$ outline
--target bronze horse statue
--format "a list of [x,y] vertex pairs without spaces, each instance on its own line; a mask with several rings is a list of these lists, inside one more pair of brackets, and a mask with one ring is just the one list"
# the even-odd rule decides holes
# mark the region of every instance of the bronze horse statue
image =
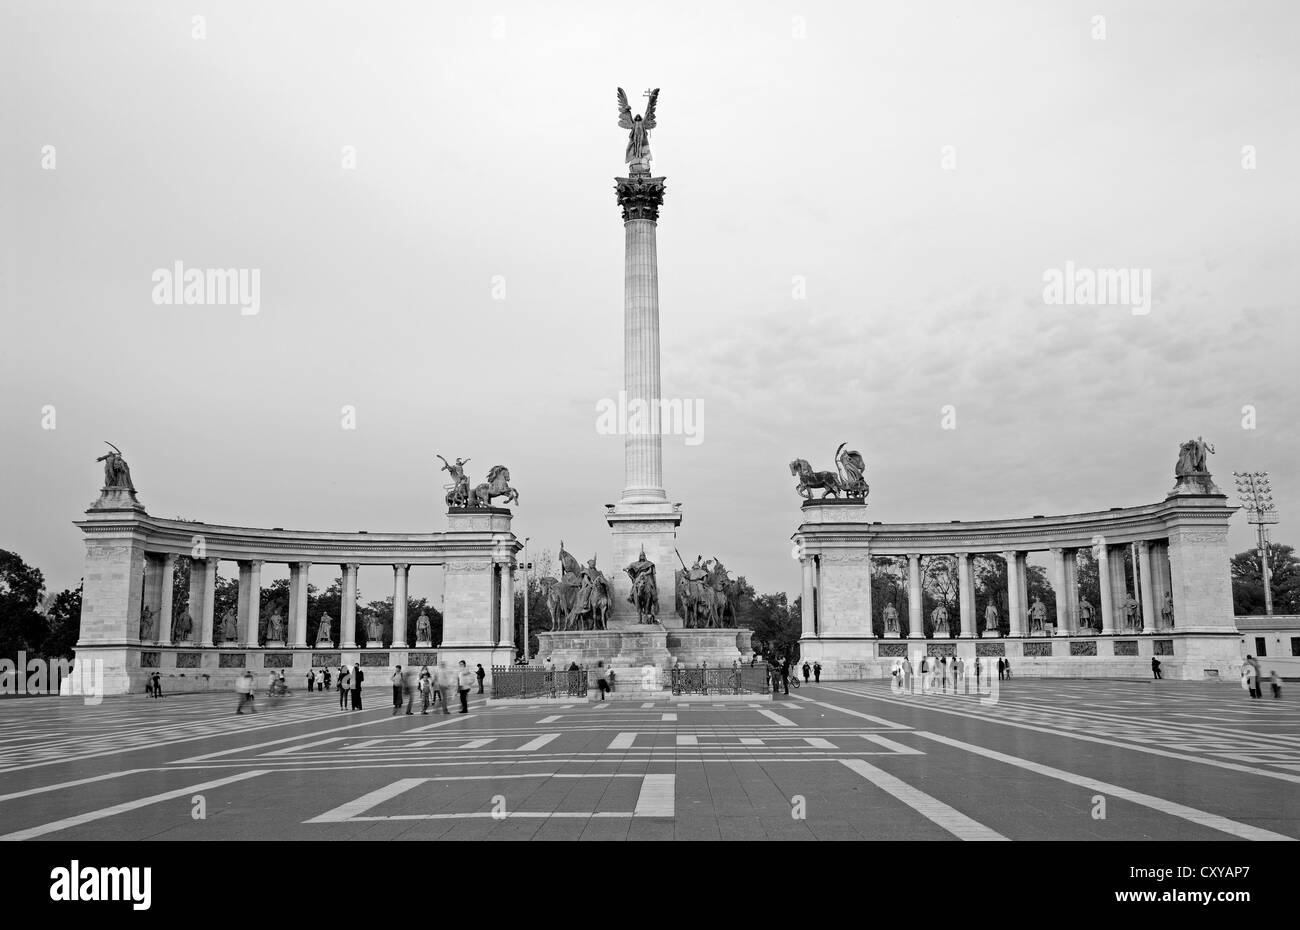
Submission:
[[507,467],[498,465],[491,468],[487,477],[487,481],[479,485],[474,489],[473,498],[475,506],[482,507],[489,507],[494,497],[505,496],[505,504],[519,501],[518,491],[509,485],[510,475]]
[[807,499],[811,500],[811,489],[824,488],[822,498],[833,495],[838,498],[843,491],[840,478],[835,472],[825,471],[814,471],[806,459],[796,459],[790,463],[790,475],[800,478],[795,491]]

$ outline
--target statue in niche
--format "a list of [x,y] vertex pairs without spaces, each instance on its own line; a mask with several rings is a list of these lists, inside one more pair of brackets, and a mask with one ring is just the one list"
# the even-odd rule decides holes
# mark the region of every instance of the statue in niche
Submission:
[[221,621],[222,640],[225,642],[235,642],[238,638],[238,621],[234,609],[228,609],[223,615]]
[[284,642],[284,622],[277,608],[272,614],[268,621],[267,632],[267,642]]
[[884,629],[886,633],[892,632],[896,633],[900,632],[899,615],[896,607],[892,604],[887,604],[883,611]]
[[190,639],[192,632],[192,618],[188,610],[184,610],[175,620],[173,626],[173,642],[184,642]]
[[367,617],[366,628],[369,642],[382,642],[384,630],[384,625],[375,613],[369,613]]
[[1126,630],[1136,630],[1139,626],[1139,616],[1140,610],[1139,605],[1131,592],[1127,592],[1125,600],[1123,604],[1124,618],[1124,625]]
[[1171,591],[1165,591],[1164,600],[1161,610],[1161,615],[1165,628],[1172,628],[1174,624],[1174,608]]
[[332,619],[328,613],[324,613],[320,619],[316,641],[317,645],[329,644],[332,643]]
[[1036,597],[1029,611],[1030,625],[1030,632],[1045,632],[1045,628],[1047,613],[1045,605],[1038,596]]
[[139,632],[140,639],[144,641],[152,641],[156,638],[154,630],[155,620],[152,608],[147,605],[143,605],[141,613]]
[[990,601],[986,608],[984,618],[984,632],[997,632],[998,628],[999,612],[994,602]]
[[935,636],[948,636],[950,632],[949,629],[949,614],[945,605],[940,603],[932,613],[932,622]]
[[416,622],[416,635],[417,643],[421,643],[426,644],[431,642],[431,622],[426,613],[422,612]]
[[1081,598],[1079,602],[1079,616],[1080,628],[1092,630],[1096,629],[1095,616],[1095,610],[1091,604],[1085,599]]

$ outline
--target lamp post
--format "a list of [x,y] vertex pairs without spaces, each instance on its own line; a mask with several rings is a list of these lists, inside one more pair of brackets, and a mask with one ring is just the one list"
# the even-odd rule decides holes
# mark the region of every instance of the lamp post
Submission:
[[523,641],[523,655],[525,664],[530,663],[529,605],[530,599],[529,571],[530,567],[527,548],[530,537],[525,537],[523,548],[524,598]]
[[1271,572],[1268,555],[1268,542],[1266,524],[1277,523],[1279,519],[1271,494],[1271,487],[1267,472],[1233,472],[1239,497],[1247,514],[1247,521],[1257,526],[1257,545],[1261,560],[1265,600],[1266,615],[1272,616],[1274,612],[1271,588]]

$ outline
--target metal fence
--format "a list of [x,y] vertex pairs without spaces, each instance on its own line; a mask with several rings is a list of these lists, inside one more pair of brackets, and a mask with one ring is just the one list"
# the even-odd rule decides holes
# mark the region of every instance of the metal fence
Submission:
[[752,665],[743,665],[738,668],[675,668],[671,670],[672,693],[676,695],[685,694],[765,694],[770,692],[770,668],[765,662]]
[[549,670],[543,667],[525,666],[492,666],[492,697],[497,699],[516,698],[527,699],[549,697],[569,697],[586,698],[588,690],[588,673],[586,669],[571,670],[559,669]]

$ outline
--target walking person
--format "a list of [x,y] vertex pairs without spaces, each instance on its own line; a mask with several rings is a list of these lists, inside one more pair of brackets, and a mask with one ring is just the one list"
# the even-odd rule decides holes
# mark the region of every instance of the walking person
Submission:
[[805,660],[801,668],[805,685],[810,679],[811,668],[810,664]]
[[607,677],[607,671],[603,664],[603,660],[597,662],[596,673],[596,680],[601,702],[606,700],[606,694],[609,689]]
[[254,701],[254,683],[251,671],[245,670],[244,675],[236,679],[236,691],[239,696],[237,707],[237,715],[242,715],[246,705],[251,713],[256,713]]
[[1151,664],[1153,675],[1153,680],[1162,680],[1161,664],[1158,659],[1153,656],[1152,659]]
[[315,678],[315,670],[310,668],[306,676],[307,686],[309,693],[314,690]]
[[1260,664],[1258,660],[1251,655],[1247,655],[1245,664],[1243,671],[1249,693],[1251,698],[1261,698]]
[[422,667],[418,682],[418,687],[421,697],[422,708],[421,714],[427,715],[430,704],[430,698],[432,689],[431,676],[427,665]]
[[459,661],[458,681],[457,682],[461,706],[460,713],[464,714],[468,713],[468,695],[474,683],[474,673],[469,670],[464,660]]
[[455,673],[440,660],[437,671],[437,686],[442,702],[444,715],[449,714],[448,703],[451,689],[456,679]]
[[403,677],[403,692],[407,699],[405,715],[413,715],[413,705],[416,692],[415,671],[409,667]]
[[341,666],[339,670],[338,684],[337,686],[339,694],[339,707],[341,711],[347,709],[351,691],[351,675],[349,670],[345,666]]
[[478,694],[484,694],[484,682],[486,675],[486,673],[481,663],[478,663],[475,674],[478,685]]
[[1005,676],[1008,681],[1012,678],[1012,671],[1011,664],[1009,658],[1004,660],[1005,672]]
[[819,683],[821,674],[822,668],[819,662],[814,662],[813,666],[814,678],[814,683]]
[[1272,695],[1274,699],[1279,699],[1281,692],[1281,680],[1276,670],[1271,670],[1270,675],[1270,680]]
[[161,684],[161,677],[160,673],[156,672],[152,675],[153,681],[153,696],[156,700],[162,697]]
[[403,701],[403,678],[401,665],[397,665],[391,679],[393,694],[393,709],[392,714],[395,715],[399,713],[401,709]]
[[326,691],[330,690],[332,676],[328,666],[322,670],[323,682],[323,686],[322,690]]
[[362,683],[364,679],[364,674],[359,665],[355,663],[352,670],[352,709],[357,710],[363,709],[362,700]]
[[1003,658],[999,657],[997,661],[998,679],[999,681],[1004,680],[1004,662]]
[[790,658],[787,656],[782,658],[781,663],[781,678],[785,696],[789,696]]

